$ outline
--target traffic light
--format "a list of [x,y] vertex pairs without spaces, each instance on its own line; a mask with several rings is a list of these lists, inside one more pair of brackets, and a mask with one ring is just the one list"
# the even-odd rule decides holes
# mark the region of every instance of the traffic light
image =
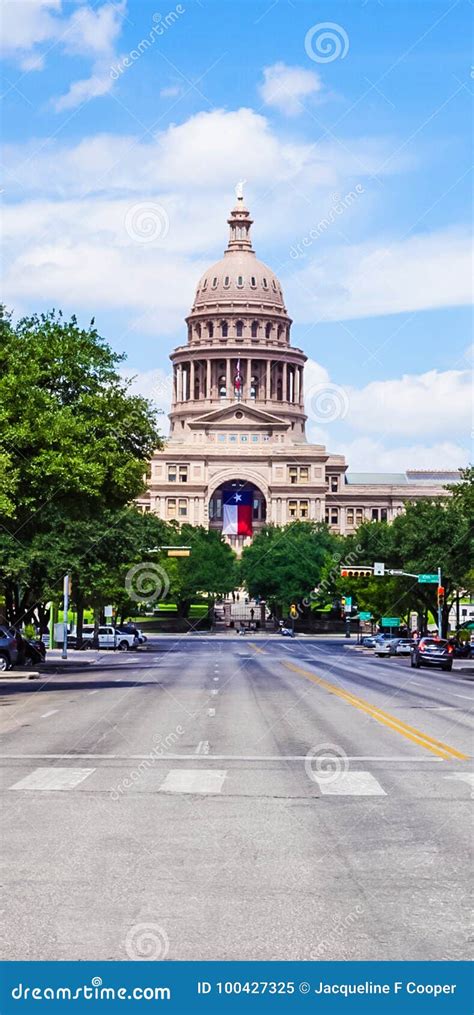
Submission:
[[293,619],[297,618],[298,614],[298,610],[296,604],[292,603],[290,609],[290,617]]
[[372,577],[373,573],[373,567],[348,567],[341,566],[340,573],[341,577],[351,578],[355,578]]
[[437,590],[437,596],[438,606],[443,606],[445,601],[445,589],[443,586],[439,586]]

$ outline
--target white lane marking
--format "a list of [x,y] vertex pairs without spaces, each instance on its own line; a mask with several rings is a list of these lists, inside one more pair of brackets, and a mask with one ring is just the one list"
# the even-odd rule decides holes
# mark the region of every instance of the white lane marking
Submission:
[[214,677],[213,679],[216,683],[219,679],[219,677],[215,676]]
[[217,689],[212,689],[210,693],[211,693],[211,696],[215,696],[219,694],[219,690]]
[[454,696],[467,700],[472,701],[474,704],[474,697],[470,696],[454,693]]
[[208,711],[208,716],[210,717],[214,717],[216,713],[216,709],[214,708],[209,708]]
[[[0,760],[8,761],[15,760],[70,760],[75,759],[132,761],[149,759],[150,754],[135,754],[131,755],[86,753],[72,753],[53,754],[0,754]],[[421,757],[413,755],[399,756],[346,756],[347,761],[355,761],[385,763],[443,764],[444,759],[436,757]],[[263,762],[285,762],[290,761],[299,762],[307,760],[308,755],[213,755],[213,760]],[[160,760],[192,760],[195,755],[167,753],[160,756]]]
[[177,793],[211,793],[215,794],[220,793],[227,773],[225,770],[171,769],[159,789],[164,792]]
[[196,755],[202,754],[206,755],[209,754],[210,745],[208,740],[203,740],[198,743],[196,750]]
[[386,795],[380,784],[370,772],[348,772],[342,772],[333,779],[322,776],[318,778],[316,774],[314,776],[323,795],[352,796],[363,796]]
[[474,790],[474,773],[465,772],[467,773],[453,773],[449,775],[444,776],[445,779],[457,779],[467,783]]
[[58,712],[58,709],[53,709],[41,715],[41,718],[46,718]]
[[71,768],[43,767],[35,770],[10,787],[13,790],[31,790],[48,791],[55,790],[68,790],[73,788],[95,771],[95,768]]
[[90,691],[87,693],[90,695],[97,694],[99,689],[95,689]]

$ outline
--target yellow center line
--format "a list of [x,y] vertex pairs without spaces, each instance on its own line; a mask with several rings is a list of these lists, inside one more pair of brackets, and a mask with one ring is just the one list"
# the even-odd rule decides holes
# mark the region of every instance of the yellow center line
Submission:
[[353,706],[369,715],[387,727],[428,750],[445,760],[451,760],[455,758],[462,760],[469,760],[469,756],[463,753],[409,725],[401,720],[364,700],[342,689],[318,676],[284,660],[283,665],[287,668],[303,676],[344,700]]
[[265,650],[259,647],[253,643],[251,643],[250,647],[254,649],[256,652],[261,653],[265,653]]

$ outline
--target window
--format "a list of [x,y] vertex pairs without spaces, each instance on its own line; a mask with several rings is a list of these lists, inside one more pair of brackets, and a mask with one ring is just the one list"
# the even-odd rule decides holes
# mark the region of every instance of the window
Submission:
[[208,334],[209,338],[212,338],[214,334],[214,326],[213,322],[208,322],[207,329],[208,327]]
[[214,277],[212,281],[212,287],[213,289],[217,288],[217,285],[218,281],[217,277]]
[[222,337],[228,337],[228,323],[224,320],[221,325],[221,331]]
[[196,334],[197,338],[200,338],[201,336],[201,325],[198,323],[196,326]]
[[308,500],[290,500],[288,503],[288,514],[290,518],[303,520],[309,518],[309,504]]
[[227,393],[226,383],[226,379],[225,375],[220,375],[218,381],[219,393],[219,397],[226,397]]
[[338,476],[330,476],[330,491],[333,492],[338,492],[339,485]]
[[347,525],[353,527],[354,525],[354,508],[347,508],[346,511],[346,521]]
[[205,291],[207,287],[207,279],[208,278],[204,279],[202,286],[202,291]]
[[298,468],[295,466],[289,466],[289,480],[291,484],[296,484],[298,480]]
[[253,276],[252,275],[250,282],[252,288],[256,288],[256,278]]
[[268,285],[267,280],[265,277],[262,279],[262,283],[263,287],[265,290],[268,289]]
[[176,518],[176,498],[167,498],[167,517],[171,519]]
[[267,323],[265,327],[265,336],[268,340],[271,336],[272,330],[272,325],[271,323]]
[[300,467],[299,470],[299,476],[300,482],[307,482],[309,479],[309,468],[307,467]]
[[168,482],[187,482],[188,478],[188,465],[169,464],[168,467]]
[[236,337],[242,337],[243,333],[243,322],[241,321],[237,321],[236,326]]
[[378,521],[379,519],[379,511],[376,507],[371,510],[371,517],[372,521]]
[[356,526],[357,526],[361,525],[364,519],[364,515],[363,510],[362,508],[356,508],[355,516]]
[[251,337],[255,339],[258,335],[258,323],[257,321],[253,321],[251,325]]
[[275,292],[277,291],[277,288],[275,280],[273,278],[272,283],[272,287]]
[[339,512],[337,508],[332,508],[330,511],[330,515],[331,525],[337,525],[339,521]]
[[224,288],[228,288],[230,284],[230,280],[229,276],[225,276],[224,281]]
[[243,276],[239,275],[237,278],[237,286],[239,287],[243,287]]
[[188,502],[186,498],[183,498],[178,500],[178,515],[179,517],[183,517],[187,516],[187,506]]
[[382,508],[380,512],[380,520],[384,522],[387,522],[388,516],[388,512],[386,508]]

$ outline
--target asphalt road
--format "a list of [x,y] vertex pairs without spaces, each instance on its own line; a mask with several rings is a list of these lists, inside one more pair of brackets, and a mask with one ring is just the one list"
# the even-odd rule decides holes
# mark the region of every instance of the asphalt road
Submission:
[[93,665],[46,676],[36,682],[1,680],[0,699],[4,884],[2,959],[281,959],[436,960],[470,958],[473,938],[468,889],[472,858],[472,682],[462,673],[410,669],[408,660],[378,659],[356,652],[343,641],[188,637],[154,641],[147,652],[105,655]]

